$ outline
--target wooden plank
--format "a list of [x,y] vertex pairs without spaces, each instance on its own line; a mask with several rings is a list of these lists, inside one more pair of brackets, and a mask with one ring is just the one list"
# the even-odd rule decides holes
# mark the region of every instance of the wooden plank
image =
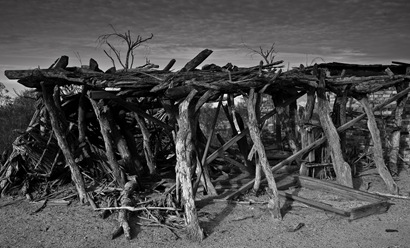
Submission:
[[374,203],[355,208],[350,210],[350,215],[349,220],[353,220],[369,216],[374,214],[378,214],[385,213],[388,209],[391,204],[387,202],[378,202]]
[[389,198],[381,196],[358,190],[338,184],[326,181],[315,179],[310,177],[302,176],[294,176],[295,180],[301,185],[299,186],[305,187],[311,189],[317,189],[325,191],[329,193],[337,194],[350,199],[360,200],[372,202],[385,201]]
[[322,210],[331,212],[344,216],[349,217],[350,215],[351,214],[347,211],[342,210],[335,208],[330,205],[320,202],[315,201],[298,196],[288,193],[281,191],[279,191],[279,195],[295,201],[301,202],[309,206]]

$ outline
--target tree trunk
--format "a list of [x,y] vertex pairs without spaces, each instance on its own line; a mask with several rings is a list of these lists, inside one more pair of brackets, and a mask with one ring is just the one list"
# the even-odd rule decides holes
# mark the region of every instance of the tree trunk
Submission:
[[179,116],[177,120],[179,129],[176,136],[176,154],[177,158],[176,171],[177,180],[182,188],[182,203],[184,204],[187,229],[189,238],[196,241],[201,241],[204,237],[203,231],[199,224],[194,200],[192,184],[192,176],[191,172],[196,162],[194,158],[194,143],[192,139],[194,134],[193,131],[194,127],[193,126],[192,119],[194,114],[191,101],[197,92],[194,89],[188,96],[179,106]]
[[264,146],[261,139],[261,134],[257,118],[257,114],[255,109],[256,105],[258,94],[254,92],[254,89],[251,89],[249,96],[247,107],[248,111],[248,124],[251,138],[254,144],[256,150],[255,154],[257,154],[259,163],[263,170],[268,181],[270,199],[268,205],[268,206],[274,219],[281,219],[279,196],[273,174],[270,167],[266,154]]
[[374,161],[378,169],[380,175],[386,184],[389,191],[393,194],[399,194],[399,189],[397,185],[393,179],[386,166],[383,157],[383,151],[382,146],[379,129],[378,129],[375,117],[371,109],[367,96],[365,96],[359,100],[366,113],[368,120],[367,124],[372,137],[373,143],[373,153]]
[[325,76],[323,71],[319,71],[321,72],[319,77],[320,81],[319,84],[319,88],[317,89],[318,103],[320,122],[328,142],[330,148],[331,156],[337,179],[337,181],[341,184],[349,187],[353,187],[352,173],[349,164],[344,160],[342,150],[341,151],[340,139],[337,130],[332,121],[330,117],[329,108],[329,104],[326,98],[325,91]]
[[43,95],[43,99],[46,107],[49,114],[52,127],[55,135],[57,139],[58,144],[64,155],[66,162],[70,169],[72,178],[77,190],[80,202],[84,203],[88,200],[83,177],[79,168],[75,162],[75,158],[71,150],[68,142],[66,138],[66,134],[67,126],[65,118],[62,113],[57,110],[52,94],[52,88],[47,88],[46,83],[41,83]]

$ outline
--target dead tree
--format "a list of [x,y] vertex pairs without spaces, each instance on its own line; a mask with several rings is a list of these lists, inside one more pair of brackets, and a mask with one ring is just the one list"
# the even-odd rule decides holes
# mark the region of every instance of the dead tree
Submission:
[[[124,70],[128,70],[128,69],[132,68],[135,58],[134,54],[134,50],[144,43],[153,38],[153,33],[147,38],[143,38],[139,35],[134,39],[131,34],[130,30],[124,33],[120,33],[111,25],[112,30],[113,28],[113,33],[106,34],[99,36],[98,40],[100,45],[106,44],[109,48],[109,53],[104,49],[104,53],[109,57],[112,62],[115,68],[115,61],[111,52],[113,52],[118,62],[120,63]],[[114,46],[110,40],[117,39],[123,42],[127,45],[125,56],[125,58],[122,58],[120,49]]]

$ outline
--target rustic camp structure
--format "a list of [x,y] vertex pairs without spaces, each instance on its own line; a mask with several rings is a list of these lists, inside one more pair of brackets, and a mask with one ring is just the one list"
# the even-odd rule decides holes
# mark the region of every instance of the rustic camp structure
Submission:
[[[196,69],[211,54],[212,50],[204,50],[178,71],[171,71],[174,59],[163,70],[149,64],[137,68],[116,71],[115,67],[103,72],[92,58],[88,66],[78,67],[68,67],[68,56],[62,56],[49,69],[11,70],[4,72],[9,79],[17,79],[20,84],[37,90],[40,94],[32,121],[26,131],[13,144],[14,150],[0,171],[0,188],[5,195],[17,186],[22,193],[33,191],[33,178],[43,178],[45,182],[69,174],[76,187],[76,193],[82,203],[88,202],[96,209],[103,204],[95,203],[102,192],[114,191],[121,192],[120,201],[120,229],[130,239],[127,212],[135,210],[132,198],[135,191],[141,190],[148,181],[154,182],[155,186],[166,185],[157,209],[178,212],[181,207],[184,211],[185,224],[192,240],[202,240],[204,235],[199,223],[195,206],[195,198],[201,186],[206,194],[213,196],[218,194],[212,176],[213,166],[221,159],[254,178],[226,198],[230,199],[250,188],[257,190],[262,181],[268,181],[269,207],[273,218],[281,219],[279,194],[273,173],[288,164],[295,163],[300,167],[300,173],[306,175],[311,163],[321,164],[328,162],[315,155],[315,149],[328,149],[337,182],[341,185],[353,188],[352,171],[346,156],[346,137],[343,133],[361,120],[366,118],[373,145],[372,156],[379,173],[391,193],[398,194],[399,190],[385,162],[380,134],[374,113],[397,101],[395,113],[396,128],[391,137],[393,147],[390,158],[389,169],[397,168],[403,110],[409,93],[410,65],[397,62],[391,65],[357,65],[337,63],[328,63],[282,71],[282,61],[248,68],[239,68],[229,63],[225,66],[209,65]],[[270,163],[266,151],[267,144],[262,134],[266,121],[278,114],[283,119],[277,118],[276,143],[286,142],[293,154],[275,164]],[[210,123],[209,132],[204,133],[199,124],[200,111],[206,103],[214,103],[218,112]],[[215,133],[220,108],[224,111],[232,129],[232,138],[226,141]],[[397,93],[373,108],[369,102],[368,94],[392,87],[396,87]],[[364,112],[349,120],[346,114],[347,103],[352,97],[361,104]],[[247,105],[247,117],[240,115],[234,105],[240,95]],[[273,107],[262,114],[261,105],[265,95],[272,97]],[[164,171],[171,167],[175,177],[175,184],[164,180]],[[302,97],[306,99],[304,110],[297,122],[298,108],[296,102]],[[313,121],[314,110],[319,114],[320,126],[315,125]],[[212,143],[216,138],[223,143],[217,147]],[[333,107],[330,106],[329,95],[334,96]],[[111,209],[116,205],[112,203],[101,209]]]

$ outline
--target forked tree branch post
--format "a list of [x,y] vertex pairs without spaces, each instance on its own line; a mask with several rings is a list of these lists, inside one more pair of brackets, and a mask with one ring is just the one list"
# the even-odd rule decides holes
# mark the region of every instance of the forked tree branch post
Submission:
[[258,162],[262,168],[268,182],[270,199],[268,203],[268,207],[270,210],[273,218],[278,219],[282,219],[280,211],[280,207],[279,196],[274,177],[272,172],[270,168],[269,162],[267,158],[265,148],[262,142],[261,137],[261,131],[260,131],[255,107],[260,107],[256,105],[258,94],[251,88],[249,96],[247,107],[248,113],[248,123],[250,135],[253,142],[256,150],[255,154],[258,158]]
[[189,238],[195,241],[203,241],[204,235],[202,228],[200,227],[194,200],[192,181],[192,169],[195,165],[194,143],[192,139],[194,134],[194,123],[192,123],[194,112],[194,106],[191,102],[197,91],[193,90],[179,106],[179,115],[177,119],[178,123],[178,131],[176,137],[176,150],[177,162],[175,170],[176,170],[177,184],[182,187],[182,197],[181,201],[184,205],[185,213],[185,219]]
[[349,187],[353,187],[353,182],[351,169],[349,164],[344,160],[340,142],[340,137],[330,117],[329,108],[329,104],[326,98],[325,91],[325,75],[323,70],[319,70],[319,88],[317,89],[318,107],[320,122],[329,145],[331,152],[331,156],[337,180],[341,184]]

